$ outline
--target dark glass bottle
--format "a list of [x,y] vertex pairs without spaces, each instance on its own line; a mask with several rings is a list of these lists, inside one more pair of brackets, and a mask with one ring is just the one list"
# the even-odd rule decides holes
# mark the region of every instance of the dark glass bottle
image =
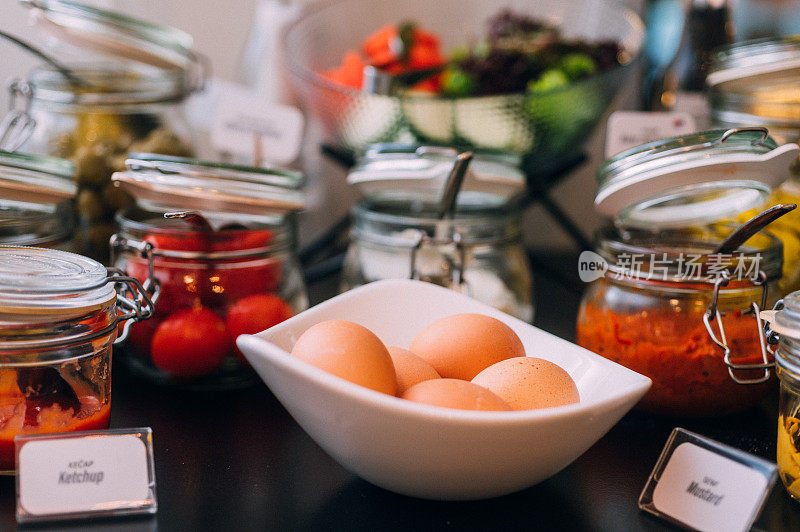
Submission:
[[680,110],[695,114],[699,112],[698,107],[705,105],[702,93],[707,73],[710,66],[712,52],[716,47],[733,43],[733,27],[727,0],[692,0],[687,7],[681,0],[649,0],[647,7],[646,21],[647,29],[647,39],[644,50],[644,70],[642,86],[642,108],[653,111]]

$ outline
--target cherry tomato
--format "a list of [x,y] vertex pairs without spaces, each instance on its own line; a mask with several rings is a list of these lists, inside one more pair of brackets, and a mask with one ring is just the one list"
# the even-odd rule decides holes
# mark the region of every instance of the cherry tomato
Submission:
[[209,288],[203,303],[213,307],[225,306],[237,300],[252,294],[269,293],[275,292],[279,289],[281,270],[281,264],[279,260],[274,258],[268,258],[246,263],[232,264],[225,265],[209,272],[207,276]]
[[172,234],[151,234],[145,237],[145,241],[151,243],[157,249],[179,251],[207,251],[209,246],[208,240],[202,237],[201,232],[189,232],[184,234],[180,233]]
[[261,248],[266,247],[270,244],[273,238],[273,232],[266,229],[249,229],[247,230],[224,230],[217,233],[213,233],[210,243],[212,251],[236,251]]
[[151,344],[151,356],[153,364],[167,374],[177,377],[197,377],[214,372],[221,364],[231,347],[231,341],[222,319],[210,309],[200,306],[176,311],[161,323],[154,333]]
[[[289,304],[276,295],[268,294],[256,294],[242,298],[235,302],[229,309],[226,320],[226,326],[231,339],[235,341],[240,334],[252,334],[262,331],[283,321],[294,315],[294,311]],[[237,347],[235,351],[239,360],[246,361]]]
[[[201,296],[209,290],[209,285],[207,276],[209,269],[186,262],[156,258],[154,266],[154,274],[160,285],[160,298],[156,306],[156,312],[163,309],[169,312],[185,307],[193,306],[199,302]],[[128,262],[127,273],[144,283],[148,274],[147,261],[140,257],[131,257]]]

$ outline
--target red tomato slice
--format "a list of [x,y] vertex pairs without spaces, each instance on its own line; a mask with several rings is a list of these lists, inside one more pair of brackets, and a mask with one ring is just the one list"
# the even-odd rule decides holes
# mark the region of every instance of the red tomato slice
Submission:
[[391,44],[398,36],[398,30],[396,26],[392,25],[386,25],[375,31],[363,41],[361,47],[365,54],[371,57],[390,50]]

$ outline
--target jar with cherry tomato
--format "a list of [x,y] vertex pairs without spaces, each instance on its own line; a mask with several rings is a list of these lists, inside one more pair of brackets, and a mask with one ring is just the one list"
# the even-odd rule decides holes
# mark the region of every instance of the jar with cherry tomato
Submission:
[[[138,205],[117,214],[118,233],[111,239],[115,265],[136,279],[154,278],[158,287],[156,311],[152,320],[132,327],[121,360],[134,372],[154,382],[197,389],[226,389],[247,386],[258,378],[234,343],[238,335],[259,332],[273,326],[308,307],[305,284],[295,253],[295,222],[292,213],[270,208],[257,215],[243,207],[248,197],[246,191],[260,190],[253,181],[232,180],[225,183],[226,204],[220,203],[219,177],[208,174],[244,171],[238,167],[215,167],[196,161],[179,161],[179,173],[165,174],[151,166],[176,168],[174,159],[168,163],[147,161],[148,170],[131,163],[127,174],[114,175],[115,181],[138,198]],[[197,195],[192,201],[204,210],[169,212],[184,208],[187,190]],[[145,189],[157,181],[160,193],[151,197]],[[204,176],[193,173],[203,167]],[[262,171],[250,169],[255,176]],[[187,179],[195,185],[186,187]]]

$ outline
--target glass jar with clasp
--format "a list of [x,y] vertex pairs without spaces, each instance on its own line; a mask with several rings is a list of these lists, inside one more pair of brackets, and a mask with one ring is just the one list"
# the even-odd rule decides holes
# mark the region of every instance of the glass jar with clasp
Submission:
[[420,279],[466,293],[483,302],[528,322],[533,320],[532,281],[529,262],[522,241],[522,206],[520,195],[524,189],[524,179],[512,160],[506,157],[477,154],[470,165],[452,216],[441,216],[439,201],[443,186],[457,154],[453,149],[399,145],[377,145],[368,150],[348,177],[348,181],[360,189],[365,198],[353,208],[351,241],[346,255],[341,286],[342,291],[376,280],[408,278]]
[[[713,56],[707,82],[707,97],[711,113],[712,122],[715,127],[764,126],[769,127],[770,135],[780,143],[800,141],[800,55],[800,39],[797,35],[777,38],[746,41],[719,49]],[[800,289],[800,212],[795,211],[779,219],[771,225],[770,230],[784,241],[784,273],[781,285],[784,294]],[[774,188],[770,200],[774,203],[800,203],[800,159],[792,166],[792,172],[785,182]]]
[[765,332],[770,351],[774,358],[775,369],[780,383],[780,395],[778,415],[777,458],[780,478],[790,495],[796,500],[800,501],[800,292],[794,292],[778,302],[773,310],[760,313],[767,324]]
[[39,246],[70,250],[72,231],[74,224],[74,199],[76,192],[76,187],[72,180],[74,169],[72,164],[62,159],[9,152],[0,150],[0,245]]
[[779,295],[783,255],[782,242],[765,231],[751,238],[734,253],[719,254],[715,250],[738,224],[734,220],[763,206],[773,188],[785,179],[800,150],[796,144],[777,145],[764,128],[736,128],[728,130],[715,130],[659,141],[630,149],[605,162],[598,172],[599,186],[595,201],[596,208],[613,219],[613,226],[599,233],[597,251],[609,268],[589,286],[581,303],[576,329],[578,344],[652,378],[653,386],[638,407],[667,415],[706,416],[729,414],[755,405],[770,389],[767,354],[760,334],[759,311]]
[[109,269],[86,257],[54,249],[10,246],[0,246],[0,473],[13,473],[15,469],[14,452],[14,437],[18,435],[89,430],[109,427],[112,344],[125,338],[132,323],[152,317],[158,292],[149,281],[142,283],[118,270]]
[[125,155],[131,151],[183,156],[192,155],[193,138],[183,112],[183,101],[204,86],[206,66],[203,58],[191,50],[192,38],[178,30],[151,24],[68,0],[19,0],[31,9],[39,26],[60,45],[48,51],[70,70],[71,77],[50,66],[36,67],[25,80],[16,79],[10,85],[12,111],[5,123],[17,125],[2,134],[4,144],[30,152],[69,159],[75,166],[77,224],[75,230],[75,250],[103,262],[108,262],[108,239],[114,231],[113,218],[115,213],[132,204],[132,197],[110,183],[112,172],[124,170]]
[[113,263],[135,279],[153,278],[161,289],[160,302],[153,320],[133,327],[121,360],[132,372],[152,382],[167,386],[206,390],[219,390],[247,386],[259,381],[235,343],[237,335],[258,333],[308,308],[305,283],[296,256],[296,229],[294,213],[303,207],[302,173],[249,167],[146,154],[131,154],[125,172],[114,173],[113,181],[136,198],[136,205],[117,214],[119,229],[112,240]]

